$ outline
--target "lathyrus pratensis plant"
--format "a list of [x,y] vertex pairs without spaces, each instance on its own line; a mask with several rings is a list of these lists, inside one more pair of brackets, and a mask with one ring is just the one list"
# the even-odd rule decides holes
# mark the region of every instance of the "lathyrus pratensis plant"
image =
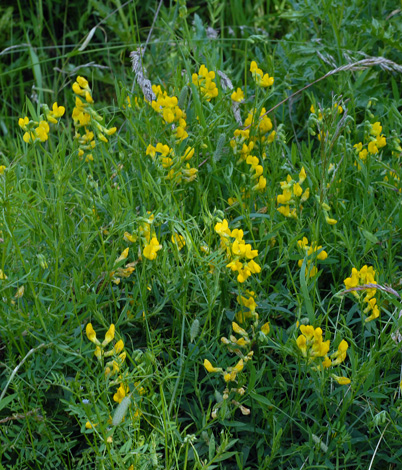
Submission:
[[[118,304],[126,293],[140,292],[141,304],[136,317],[136,328],[148,328],[147,303],[165,302],[169,309],[169,322],[158,312],[165,327],[157,332],[162,343],[167,330],[173,331],[171,342],[176,345],[177,333],[191,315],[205,327],[204,311],[217,311],[216,317],[227,309],[230,321],[221,320],[224,333],[216,345],[214,316],[209,314],[210,332],[205,328],[190,355],[182,338],[180,362],[185,365],[188,357],[204,367],[203,378],[214,385],[216,402],[206,420],[226,420],[239,410],[245,420],[254,412],[250,398],[250,369],[269,356],[271,363],[279,364],[292,381],[289,370],[298,368],[327,384],[331,377],[337,384],[355,386],[353,375],[348,377],[348,344],[344,331],[338,331],[332,347],[330,326],[320,329],[328,317],[325,300],[320,303],[321,312],[316,311],[310,301],[309,322],[302,320],[299,336],[292,315],[302,318],[309,295],[315,296],[318,289],[318,264],[329,277],[327,250],[342,222],[335,217],[327,198],[327,180],[342,162],[322,160],[317,164],[326,176],[318,185],[309,167],[300,159],[290,169],[288,163],[281,162],[279,175],[269,174],[270,163],[276,159],[275,147],[280,138],[279,128],[267,113],[267,102],[275,80],[252,60],[249,70],[252,80],[247,88],[223,89],[219,81],[219,74],[204,64],[172,88],[152,84],[144,78],[142,66],[135,69],[144,97],[123,95],[122,115],[134,122],[138,148],[130,163],[134,169],[129,179],[140,196],[122,223],[111,229],[106,247],[116,244],[108,266],[112,304]],[[151,427],[157,425],[141,408],[155,396],[165,405],[157,387],[152,392],[144,377],[155,372],[145,358],[153,344],[153,331],[148,331],[145,352],[132,352],[122,339],[116,340],[115,324],[104,321],[109,327],[102,342],[89,322],[85,329],[88,340],[93,343],[97,375],[92,381],[98,384],[99,400],[94,394],[71,407],[80,420],[82,431],[110,446],[117,444],[134,429],[138,432],[142,418],[150,420]],[[73,85],[75,104],[72,115],[77,156],[83,166],[96,164],[96,150],[116,133],[117,127],[107,127],[96,109],[90,86],[85,77],[78,77]],[[314,285],[300,294],[298,283],[290,278],[294,292],[287,297],[298,296],[299,304],[289,302],[291,310],[281,307],[282,317],[272,315],[276,307],[269,297],[272,292],[280,299],[288,280],[267,278],[267,272],[285,273],[275,258],[267,262],[267,245],[274,235],[282,241],[277,253],[280,259],[288,238],[296,241],[300,253],[295,257],[301,269],[305,264],[307,280],[314,277]],[[177,275],[177,267],[183,270],[183,283],[191,278],[191,289],[202,297],[212,284],[216,290],[229,292],[222,304],[214,300],[206,310],[199,309],[198,300],[190,308],[186,305],[178,312],[172,299],[172,281]],[[366,322],[379,318],[379,309],[372,285],[376,284],[374,269],[364,266],[359,272],[354,268],[344,284],[363,304]],[[45,108],[38,121],[23,117],[19,122],[25,143],[46,142],[52,126],[62,117],[65,109],[55,103],[52,110]],[[317,112],[312,106],[310,124],[318,129],[317,145],[324,146],[336,135],[336,128],[328,129],[327,122],[339,123],[344,110],[339,104]],[[355,148],[359,159],[364,163],[370,155],[378,155],[387,144],[380,122],[376,121]],[[187,381],[180,367],[177,380],[169,410],[176,406],[178,417],[184,415],[177,388]],[[117,327],[134,328],[121,313],[120,306],[115,309]],[[225,167],[235,168],[229,185],[223,176]],[[233,113],[235,103],[243,118],[238,121]],[[320,212],[314,210],[311,194],[318,200]],[[215,133],[218,127],[227,132],[220,140]],[[234,220],[231,206],[238,207],[240,216]],[[259,211],[260,204],[271,209],[269,215]],[[123,153],[126,143],[115,134]],[[158,287],[158,296],[154,295],[151,278]],[[0,269],[0,281],[7,281],[7,275]],[[173,356],[175,348],[169,348],[164,357]],[[209,217],[217,208],[222,217]],[[200,390],[199,399],[203,406],[207,403]],[[303,233],[293,233],[295,223]],[[163,405],[155,413],[167,413]],[[174,358],[168,366],[175,367],[178,361]],[[213,355],[214,348],[219,350],[219,358]],[[366,288],[364,297],[356,292]],[[326,325],[336,325],[332,317]],[[142,113],[137,122],[132,116]]]

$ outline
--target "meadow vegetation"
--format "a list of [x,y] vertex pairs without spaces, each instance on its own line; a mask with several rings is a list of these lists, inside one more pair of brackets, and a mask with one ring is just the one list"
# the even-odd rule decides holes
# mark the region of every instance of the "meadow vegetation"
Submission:
[[344,2],[337,0],[163,2],[77,1],[19,1],[0,7],[0,209],[0,469],[313,469],[398,469],[402,462],[402,334],[401,303],[402,193],[401,142],[402,116],[402,4],[389,0]]

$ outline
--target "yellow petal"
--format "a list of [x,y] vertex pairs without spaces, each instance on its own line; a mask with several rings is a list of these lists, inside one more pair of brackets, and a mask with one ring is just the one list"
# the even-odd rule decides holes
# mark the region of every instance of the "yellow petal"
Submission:
[[114,338],[115,334],[115,328],[114,324],[111,324],[109,330],[107,331],[105,335],[105,339],[102,343],[102,345],[103,347],[110,343]]
[[114,350],[116,354],[120,353],[123,350],[124,346],[124,342],[121,340],[120,340],[115,344],[114,349]]
[[128,255],[129,251],[129,247],[127,247],[116,260],[115,263],[115,264],[120,262],[121,261],[126,259]]
[[242,328],[235,322],[232,322],[232,328],[235,333],[240,334],[243,336],[248,336],[247,332]]
[[220,369],[213,367],[209,360],[205,359],[204,360],[204,366],[209,373],[210,371],[210,373],[219,371]]
[[96,337],[96,332],[95,332],[91,323],[88,323],[86,327],[86,333],[89,340],[95,344],[99,345],[100,344]]
[[261,331],[266,335],[270,332],[270,326],[268,322],[266,323],[261,327]]

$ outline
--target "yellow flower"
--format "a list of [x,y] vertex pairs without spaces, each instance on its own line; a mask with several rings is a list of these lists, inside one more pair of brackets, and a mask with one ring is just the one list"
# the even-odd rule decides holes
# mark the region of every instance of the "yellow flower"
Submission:
[[331,359],[326,356],[324,362],[323,360],[322,365],[324,368],[328,368],[331,367],[332,363]]
[[377,136],[376,140],[376,144],[378,149],[383,147],[386,146],[386,139],[384,135],[380,135],[382,136]]
[[336,103],[334,103],[334,108],[337,108],[339,114],[342,114],[343,113],[343,109],[342,106],[341,106]]
[[210,361],[206,359],[204,359],[204,363],[203,364],[205,368],[209,373],[218,372],[222,370],[223,369],[219,368],[213,367]]
[[268,335],[270,331],[270,326],[268,322],[266,323],[261,327],[261,331],[266,335]]
[[382,127],[380,123],[381,122],[374,122],[376,123],[372,124],[370,133],[375,136],[379,136],[380,135],[382,131]]
[[88,82],[85,78],[81,76],[77,76],[77,78],[76,80],[80,87],[81,87],[85,89],[89,88],[89,86]]
[[306,337],[303,335],[301,335],[297,338],[296,343],[298,347],[301,351],[303,355],[303,356],[307,356],[307,344]]
[[20,298],[23,297],[25,289],[25,287],[24,286],[20,286],[22,287],[18,288],[16,293],[14,297],[16,298]]
[[29,119],[26,115],[24,118],[20,118],[18,122],[18,125],[24,130],[26,130],[26,127],[29,122]]
[[135,243],[137,240],[137,236],[132,235],[128,232],[124,232],[124,237],[123,235],[124,240],[128,242]]
[[35,130],[35,133],[41,142],[46,142],[44,141],[48,140],[48,135],[50,128],[49,129],[49,124],[45,121],[40,121],[38,126]]
[[96,423],[93,424],[89,421],[87,421],[85,425],[86,429],[91,429],[97,426],[98,425],[97,423],[95,424]]
[[310,188],[306,188],[306,189],[302,195],[300,201],[303,202],[307,201],[310,195]]
[[123,260],[125,260],[127,258],[129,251],[129,247],[127,247],[115,261],[114,265],[115,264],[116,264]]
[[52,110],[52,116],[55,118],[59,118],[63,116],[65,112],[65,107],[56,105],[58,104],[57,103],[56,101],[53,105]]
[[345,360],[347,354],[348,344],[346,340],[342,340],[338,347],[338,351],[331,355],[331,358],[335,359],[332,363],[333,367],[341,363]]
[[235,371],[237,373],[242,371],[244,367],[244,364],[243,359],[240,359],[239,361],[233,369],[233,371]]
[[127,386],[126,388],[122,383],[115,394],[114,393],[113,400],[119,403],[121,403],[121,402],[126,395],[129,390]]
[[232,328],[234,332],[243,336],[248,336],[247,332],[242,328],[235,322],[232,322]]
[[144,247],[143,253],[146,258],[150,260],[152,260],[156,259],[157,255],[157,251],[161,250],[163,248],[162,247],[159,243],[156,237],[154,237],[150,240],[149,244]]
[[293,186],[293,194],[298,197],[300,197],[301,196],[303,192],[302,188],[299,183],[295,183]]
[[29,143],[32,141],[34,141],[36,138],[35,134],[32,132],[25,132],[23,136],[23,138],[24,142]]
[[114,346],[114,351],[117,355],[118,354],[123,350],[124,346],[124,342],[121,340],[119,340]]
[[177,245],[179,251],[186,245],[185,240],[183,236],[179,234],[175,233],[174,233],[171,238],[171,240],[173,244]]
[[332,373],[332,377],[336,380],[338,384],[343,385],[347,385],[351,383],[351,380],[349,378],[345,377],[340,377],[333,374]]
[[262,87],[267,87],[272,86],[274,82],[274,78],[269,76],[269,74],[264,74],[262,70],[258,67],[256,62],[252,61],[250,65],[250,70],[255,81],[257,85],[258,85]]
[[232,375],[230,373],[226,373],[225,372],[224,377],[225,382],[228,382],[232,380]]
[[[301,325],[300,328],[300,330],[307,340],[311,340],[313,338],[315,331],[313,326],[309,325]],[[318,331],[317,334],[319,333]]]
[[304,168],[303,166],[299,174],[299,182],[297,183],[302,184],[304,182],[307,176]]
[[337,224],[338,221],[335,219],[331,218],[327,216],[326,218],[326,222],[330,225],[333,225]]
[[115,325],[113,324],[111,324],[108,331],[106,332],[104,342],[103,340],[102,345],[103,347],[110,343],[114,338],[115,334]]
[[232,93],[231,98],[233,101],[238,102],[243,102],[244,100],[244,93],[240,88],[236,88],[238,89]]
[[378,148],[376,144],[376,141],[370,141],[368,145],[368,149],[369,153],[374,154],[378,153]]
[[86,334],[89,340],[95,344],[98,345],[100,344],[96,337],[96,332],[95,332],[91,323],[88,323],[86,327]]
[[195,151],[195,149],[191,147],[187,147],[185,151],[183,156],[181,157],[182,161],[186,161],[190,160],[193,156]]
[[267,182],[266,178],[265,177],[261,175],[259,178],[258,183],[254,186],[253,186],[252,190],[255,191],[262,191],[266,188]]
[[215,232],[217,233],[222,237],[227,236],[231,236],[231,232],[229,228],[228,227],[228,223],[226,219],[225,219],[221,222],[223,223],[217,223],[214,228]]
[[84,89],[83,91],[77,82],[74,82],[72,86],[72,89],[75,94],[82,96],[84,95]]
[[107,129],[106,128],[105,133],[110,136],[111,135],[112,135],[117,131],[117,127],[112,127],[114,128]]

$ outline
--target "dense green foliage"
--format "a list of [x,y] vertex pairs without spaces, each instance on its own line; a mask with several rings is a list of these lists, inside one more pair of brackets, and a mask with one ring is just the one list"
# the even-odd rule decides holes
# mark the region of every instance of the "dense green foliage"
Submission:
[[[401,225],[402,35],[401,5],[393,1],[249,1],[165,2],[155,16],[159,2],[21,0],[0,6],[0,255],[0,469],[214,469],[320,468],[325,469],[398,469],[402,462],[401,355]],[[130,53],[147,44],[138,68],[132,72]],[[152,83],[155,103],[147,102],[143,93],[146,78]],[[352,65],[370,57],[377,58],[370,64]]]

